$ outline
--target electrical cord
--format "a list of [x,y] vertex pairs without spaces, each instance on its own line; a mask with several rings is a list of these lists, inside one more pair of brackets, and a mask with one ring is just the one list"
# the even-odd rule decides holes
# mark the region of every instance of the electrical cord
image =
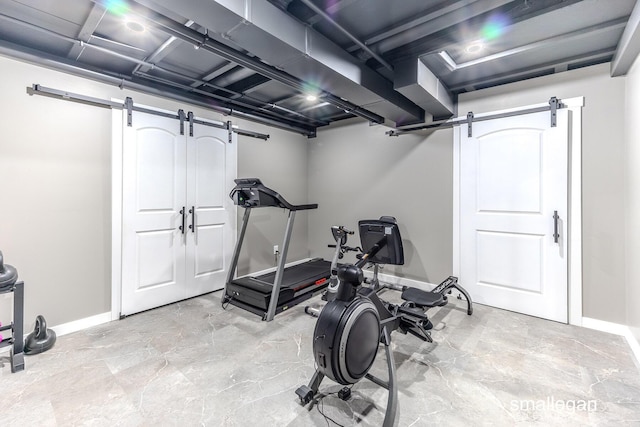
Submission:
[[[233,295],[229,296],[228,295],[224,297],[223,296],[222,305],[223,310],[226,310],[229,305],[233,299]],[[226,299],[226,303],[225,301]]]
[[[317,400],[316,404],[316,408],[320,414],[324,417],[328,427],[332,426],[328,423],[330,422],[339,427],[345,427],[345,426],[339,423],[324,413],[324,408],[323,399],[329,396],[336,395],[341,391],[335,391],[337,392],[332,392],[327,394],[321,395]],[[350,389],[354,386],[352,385],[351,385]]]

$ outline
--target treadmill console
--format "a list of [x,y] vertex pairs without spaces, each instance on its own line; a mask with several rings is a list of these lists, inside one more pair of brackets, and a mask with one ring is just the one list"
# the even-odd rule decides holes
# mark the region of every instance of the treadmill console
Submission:
[[239,206],[248,207],[278,206],[278,204],[273,197],[254,189],[242,189],[235,192],[234,196],[232,196],[235,204]]
[[256,178],[235,179],[236,186],[231,192],[230,196],[235,204],[246,208],[265,207],[272,206],[285,207],[279,202],[277,193],[274,192],[263,185],[260,179]]
[[288,209],[293,211],[297,210],[316,209],[318,204],[298,205],[293,205],[288,202],[277,192],[267,187],[257,178],[242,178],[240,179],[235,179],[236,186],[232,190],[229,196],[236,205],[246,208],[269,207],[278,207]]

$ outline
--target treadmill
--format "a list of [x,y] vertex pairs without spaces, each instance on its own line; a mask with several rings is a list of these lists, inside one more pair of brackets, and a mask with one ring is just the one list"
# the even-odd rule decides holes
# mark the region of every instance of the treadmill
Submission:
[[[240,235],[236,244],[222,299],[222,305],[231,304],[261,316],[264,321],[272,321],[275,315],[317,294],[328,286],[331,267],[331,262],[317,258],[285,268],[286,259],[296,212],[318,208],[318,204],[293,205],[288,202],[277,192],[263,185],[260,179],[256,178],[235,179],[236,185],[229,195],[235,204],[245,208]],[[241,249],[252,208],[277,207],[287,209],[289,213],[284,239],[281,249],[281,256],[275,271],[258,276],[249,275],[234,279]]]

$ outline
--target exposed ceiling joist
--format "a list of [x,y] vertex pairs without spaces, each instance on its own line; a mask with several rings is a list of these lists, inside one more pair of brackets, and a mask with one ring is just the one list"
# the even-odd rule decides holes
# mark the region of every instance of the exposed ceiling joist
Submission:
[[[437,5],[430,9],[422,16],[415,18],[413,17],[401,23],[394,23],[389,27],[385,28],[373,35],[367,37],[364,43],[368,46],[372,46],[389,38],[411,30],[416,27],[428,23],[434,32],[438,31],[446,27],[437,28],[437,24],[434,20],[461,8],[469,5],[469,0],[458,0],[444,6]],[[359,45],[354,45],[347,48],[347,51],[352,52],[358,49]],[[511,0],[506,0],[506,2]]]
[[[310,83],[303,83],[303,79],[317,73],[315,85],[325,92],[320,95],[324,100],[362,117],[369,116],[370,122],[383,123],[386,116],[397,123],[422,122],[424,111],[394,90],[391,83],[318,33],[285,14],[266,0],[245,0],[231,4],[221,0],[209,0],[206,4],[196,3],[178,4],[170,0],[154,0],[158,5],[178,13],[183,13],[188,18],[197,17],[199,23],[207,28],[216,28],[222,18],[231,30],[224,32],[235,44],[283,70],[290,76],[284,80],[270,70],[271,77],[291,86],[293,81],[303,92],[311,87]],[[242,64],[261,73],[265,66],[255,59]],[[325,80],[329,80],[329,86],[324,88]]]
[[[130,2],[130,10],[144,17],[149,25],[199,47],[201,50],[205,50],[260,74],[294,88],[302,93],[308,90],[309,84],[297,77],[282,71],[259,60],[189,28],[176,25],[176,23],[165,16],[135,2]],[[377,123],[383,122],[385,118],[326,91],[319,95],[325,100],[356,115]],[[202,23],[206,25],[206,17],[213,14],[215,19],[219,19],[218,14],[225,11],[226,7],[214,9],[214,3],[208,2],[206,11],[191,3],[192,9],[187,10],[193,17],[198,16]],[[178,5],[169,0],[162,0],[162,6],[170,9],[172,7],[184,9],[185,4]],[[244,7],[241,7],[242,10],[244,14]]]
[[[423,20],[418,20],[404,24],[408,27],[406,29],[382,38],[378,35],[378,41],[369,43],[371,47],[379,52],[385,53],[400,48],[400,53],[394,56],[406,56],[415,54],[418,49],[412,49],[411,53],[404,52],[403,46],[407,45],[407,40],[413,41],[422,39],[466,22],[478,16],[495,10],[501,7],[509,4],[513,0],[486,0],[482,1],[476,1],[461,7],[453,7],[451,11],[442,14],[437,11],[430,12]],[[455,5],[459,6],[457,2]]]
[[321,17],[339,31],[346,36],[353,42],[361,49],[363,50],[376,60],[382,65],[389,70],[393,71],[393,67],[379,55],[375,52],[368,48],[366,44],[362,42],[358,39],[351,33],[339,24],[325,12],[317,6],[310,0],[300,0],[308,7],[314,11],[317,15]]
[[565,70],[569,69],[569,65],[577,63],[591,64],[600,63],[610,59],[616,50],[609,48],[592,52],[588,55],[578,55],[558,61],[553,61],[526,68],[495,74],[490,77],[476,79],[467,81],[451,86],[450,90],[454,93],[466,92],[475,90],[481,88],[493,86],[499,83],[503,84],[509,82],[513,82],[528,78],[545,74],[550,74],[559,70]]
[[451,58],[446,59],[447,64],[454,71],[469,67],[476,66],[480,64],[514,55],[521,54],[531,50],[548,47],[560,42],[565,42],[573,40],[577,40],[589,36],[593,36],[605,31],[618,28],[623,28],[626,23],[626,18],[620,18],[601,23],[591,26],[534,42],[504,51],[489,55],[483,56],[479,58],[461,63],[457,63]]
[[611,77],[626,75],[640,53],[640,2],[637,2],[630,16],[615,53],[611,66]]
[[[107,10],[102,5],[94,4],[90,12],[83,25],[78,33],[76,38],[88,43]],[[77,60],[85,48],[80,44],[74,44],[70,50],[67,56],[71,59]]]
[[[466,39],[465,34],[482,34],[483,29],[492,16],[499,16],[513,25],[583,1],[584,0],[542,0],[539,7],[534,8],[535,3],[525,8],[526,2],[503,0],[487,0],[473,3],[468,7],[459,9],[441,17],[426,25],[418,27],[405,34],[400,34],[378,43],[375,47],[379,52],[383,52],[393,61],[401,60],[410,57],[440,50],[452,43],[462,43]],[[411,40],[408,44],[407,39]]]
[[[156,50],[146,57],[146,60],[150,62],[160,62],[179,46],[176,44],[177,38],[173,36],[171,36],[161,45]],[[133,73],[135,73],[139,70],[145,72],[149,70],[149,67],[143,65],[139,65],[134,69]],[[191,27],[195,22],[190,20],[184,24],[187,28]]]
[[[402,0],[183,0],[76,0],[69,2],[6,0],[0,12],[0,53],[111,83],[178,99],[192,99],[195,105],[209,106],[219,112],[243,117],[313,136],[317,127],[357,115],[370,122],[407,126],[455,110],[455,99],[439,96],[458,93],[610,61],[615,51],[612,75],[625,74],[640,50],[640,13],[635,0]],[[436,55],[446,48],[448,62]],[[305,98],[314,92],[320,98],[312,102]]]
[[[360,0],[337,0],[327,5],[325,10],[327,14],[331,15],[335,15],[342,9],[350,5],[359,1]],[[310,18],[307,22],[312,26],[321,21],[324,18],[318,14]]]

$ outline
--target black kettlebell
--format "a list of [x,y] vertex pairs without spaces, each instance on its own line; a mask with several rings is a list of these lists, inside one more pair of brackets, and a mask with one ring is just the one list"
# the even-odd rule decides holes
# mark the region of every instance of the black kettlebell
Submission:
[[13,266],[9,265],[5,265],[2,252],[0,250],[0,289],[9,288],[15,284],[17,280],[18,276],[17,271]]
[[50,329],[47,329],[46,321],[43,315],[38,315],[36,318],[35,327],[33,332],[29,334],[25,340],[24,347],[24,353],[28,355],[32,355],[41,353],[50,349],[53,347],[56,341],[56,332]]

